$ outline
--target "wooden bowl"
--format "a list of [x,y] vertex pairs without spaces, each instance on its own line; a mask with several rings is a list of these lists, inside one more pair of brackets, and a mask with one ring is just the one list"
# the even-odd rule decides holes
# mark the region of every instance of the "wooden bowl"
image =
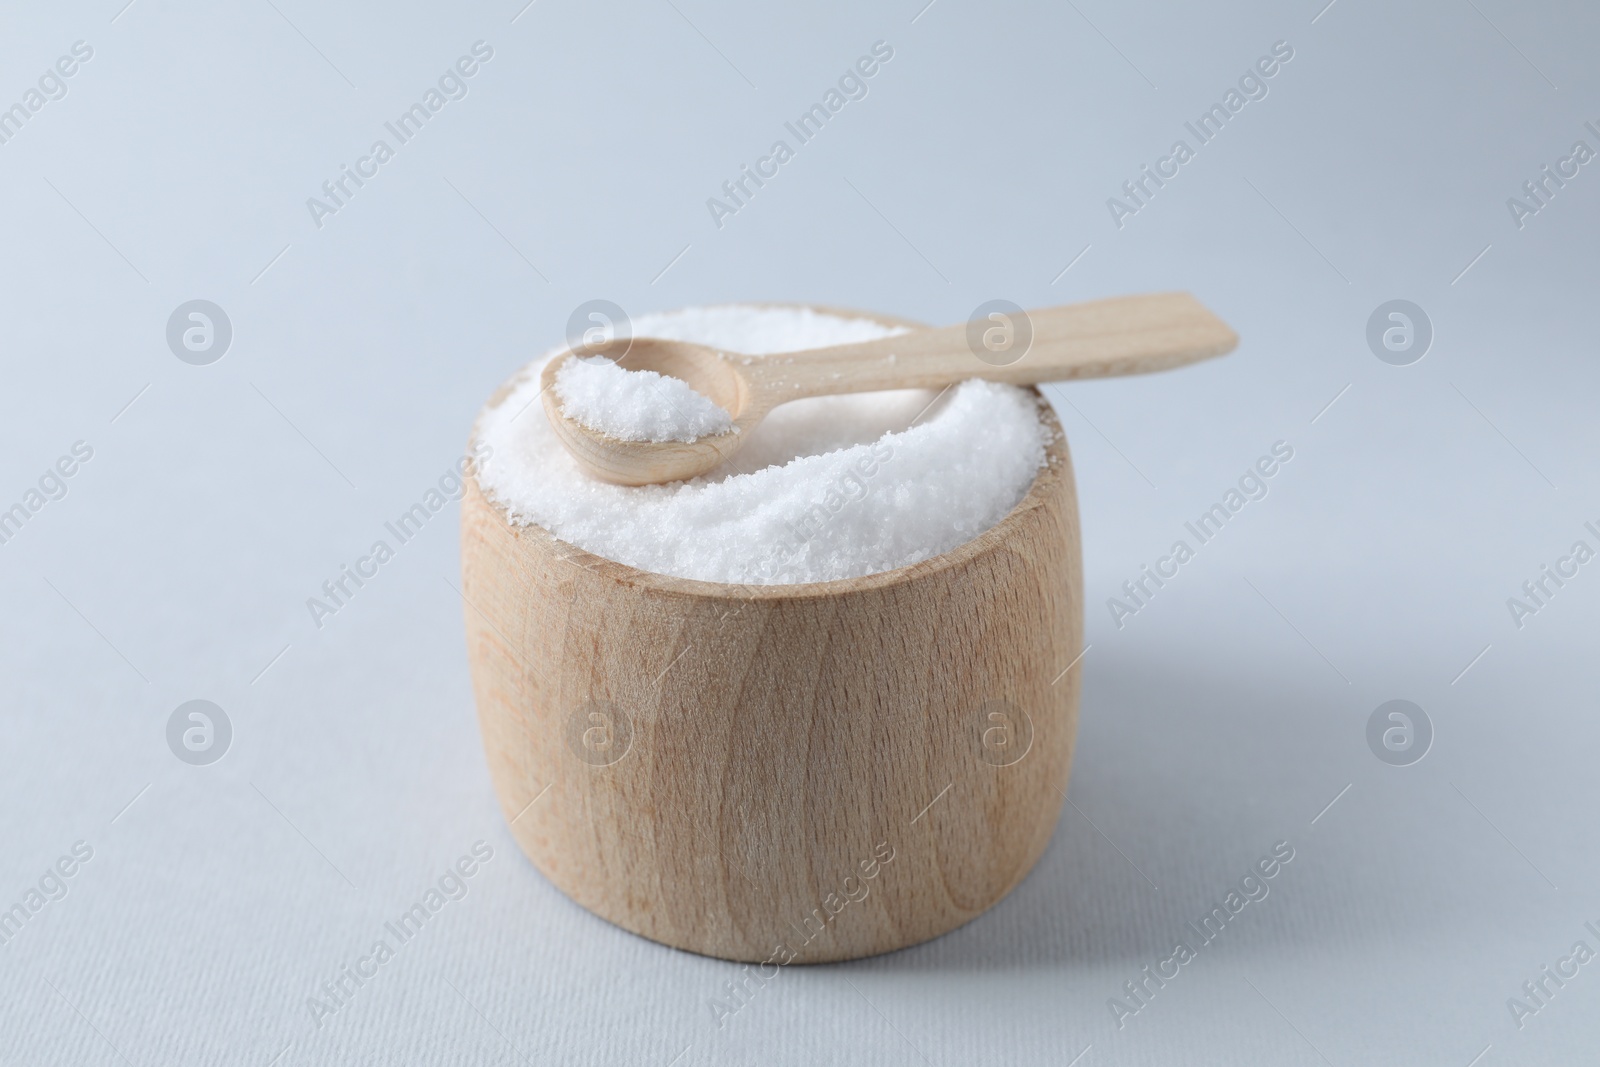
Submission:
[[1055,439],[1029,493],[998,525],[948,553],[886,573],[820,583],[756,586],[713,583],[650,573],[590,554],[533,525],[514,526],[469,475],[461,512],[466,631],[479,721],[494,786],[513,835],[535,866],[575,902],[631,932],[699,954],[769,965],[853,959],[902,948],[949,932],[991,908],[1027,874],[1051,838],[1067,786],[1078,706],[1083,616],[1078,510],[1065,436],[1047,408]]

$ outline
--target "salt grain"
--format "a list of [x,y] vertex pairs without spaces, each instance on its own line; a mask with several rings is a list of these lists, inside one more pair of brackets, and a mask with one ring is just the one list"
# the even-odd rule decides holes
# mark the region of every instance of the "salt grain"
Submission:
[[[909,390],[799,400],[778,407],[752,431],[732,462],[689,482],[629,488],[598,482],[582,472],[555,436],[537,402],[539,374],[551,351],[524,370],[500,403],[481,414],[474,437],[491,453],[479,466],[479,485],[515,524],[536,524],[583,550],[648,571],[716,582],[777,584],[859,577],[904,566],[949,551],[995,525],[1022,499],[1044,462],[1049,436],[1033,394],[1017,387],[971,380],[944,392]],[[637,317],[634,335],[686,340],[756,356],[869,340],[905,331],[870,321],[783,307],[719,306]]]
[[563,414],[590,429],[624,441],[692,442],[702,437],[725,433],[733,427],[730,413],[680,380],[651,371],[630,371],[601,356],[570,359],[557,372],[554,386]]

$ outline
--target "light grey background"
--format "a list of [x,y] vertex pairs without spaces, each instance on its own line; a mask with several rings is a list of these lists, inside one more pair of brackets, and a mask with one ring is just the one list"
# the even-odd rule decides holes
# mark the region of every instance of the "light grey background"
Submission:
[[[94,856],[0,952],[0,1062],[81,1064],[608,1063],[1567,1064],[1594,1058],[1600,963],[1590,963],[1519,1030],[1505,1003],[1600,921],[1596,772],[1600,563],[1590,563],[1519,630],[1505,602],[1600,520],[1594,302],[1600,164],[1590,164],[1519,230],[1504,202],[1600,120],[1594,64],[1600,12],[1587,5],[1493,1],[984,4],[958,0],[759,6],[680,0],[368,6],[113,0],[7,8],[0,38],[0,102],[11,103],[79,39],[95,56],[0,151],[3,224],[0,506],[11,506],[79,439],[94,456],[1,552],[0,904],[15,903],[76,840]],[[453,505],[319,631],[304,604],[458,458],[476,407],[591,297],[639,311],[726,300],[816,301],[954,323],[994,296],[1030,306],[1169,287],[1191,289],[1241,332],[1234,356],[1169,376],[1073,385],[1056,394],[1075,452],[1085,536],[1088,642],[1072,801],[1038,869],[991,914],[931,944],[848,966],[789,970],[719,1031],[707,1005],[737,969],[632,937],[567,902],[516,851],[492,797],[473,718],[460,619]],[[880,38],[896,51],[869,88],[720,231],[704,203]],[[1278,840],[1297,850],[1271,889],[1121,1030],[1106,1004]],[[455,902],[319,1029],[304,1002],[480,838],[496,853]],[[1295,458],[1145,609],[1118,630],[1105,603],[1279,439]],[[339,214],[314,227],[306,202],[480,38],[495,57]],[[1105,203],[1280,39],[1295,58],[1121,230]],[[1368,314],[1392,297],[1416,301],[1433,321],[1432,351],[1407,368],[1380,363],[1364,341]],[[1367,716],[1394,697],[1417,701],[1437,730],[1425,760],[1392,768],[1367,749]],[[232,749],[210,767],[181,763],[165,744],[167,716],[190,699],[215,700],[232,720]],[[219,363],[188,366],[164,342],[168,314],[196,297],[225,308],[235,339]]]

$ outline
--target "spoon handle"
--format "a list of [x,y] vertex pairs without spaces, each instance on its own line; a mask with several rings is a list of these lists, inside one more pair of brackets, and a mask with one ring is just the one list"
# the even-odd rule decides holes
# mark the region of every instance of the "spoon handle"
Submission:
[[[1166,370],[1232,351],[1237,343],[1237,334],[1188,293],[1176,292],[1119,297],[991,317],[989,321],[914,332],[878,340],[753,360],[744,371],[767,406],[802,397],[904,388],[939,388],[971,377],[1023,386],[1070,379],[1127,375]],[[1029,328],[1032,336],[1022,357],[1015,357]]]

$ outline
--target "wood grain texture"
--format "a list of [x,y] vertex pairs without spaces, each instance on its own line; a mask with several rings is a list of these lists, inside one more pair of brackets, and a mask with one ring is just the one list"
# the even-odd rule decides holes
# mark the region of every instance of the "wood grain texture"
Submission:
[[872,955],[934,938],[980,915],[1023,879],[1050,839],[1066,790],[1076,724],[1080,670],[1061,673],[1080,654],[1083,616],[1077,504],[1065,438],[1058,431],[1048,461],[1023,501],[998,525],[956,550],[909,567],[858,579],[785,586],[739,586],[656,575],[589,554],[534,526],[513,526],[470,477],[461,512],[466,631],[479,720],[491,775],[511,831],[532,862],[572,900],[626,929],[671,946],[741,962],[820,962]]
[[1237,334],[1188,292],[1129,295],[1025,311],[1016,325],[1031,332],[1031,341],[1021,354],[992,353],[993,364],[975,356],[972,328],[968,323],[753,361],[746,365],[735,360],[732,369],[749,379],[749,399],[743,403],[764,413],[777,404],[803,397],[900,388],[939,388],[971,377],[1019,385],[1160,372],[1224,354],[1237,347]]

